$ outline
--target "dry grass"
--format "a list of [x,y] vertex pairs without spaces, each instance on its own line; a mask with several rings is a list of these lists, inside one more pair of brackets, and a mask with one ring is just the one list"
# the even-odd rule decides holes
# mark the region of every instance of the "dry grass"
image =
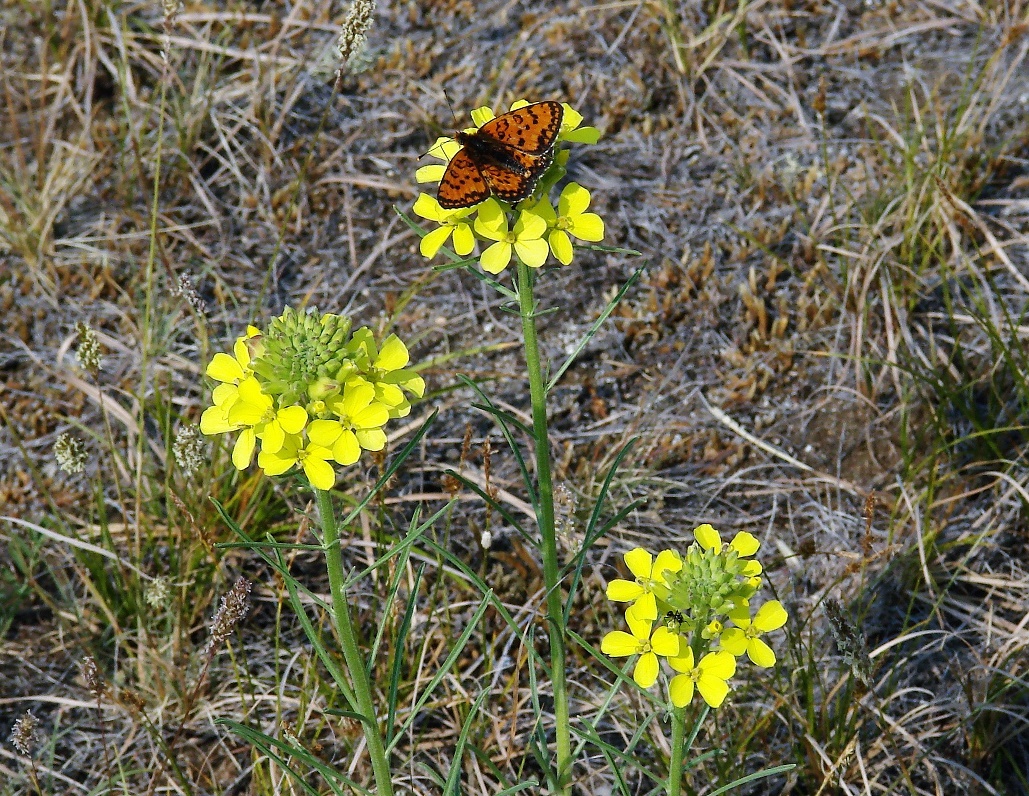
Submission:
[[[188,3],[169,31],[166,67],[159,2],[2,2],[0,12],[0,514],[0,738],[30,708],[42,730],[33,769],[13,746],[0,743],[0,794],[46,792],[290,793],[293,786],[279,767],[214,721],[227,717],[297,742],[359,782],[367,778],[353,727],[289,612],[281,582],[251,554],[212,546],[230,539],[208,497],[216,497],[240,524],[287,540],[308,539],[305,507],[280,485],[230,468],[225,450],[193,476],[170,464],[175,429],[198,419],[205,397],[201,365],[248,321],[305,303],[384,327],[392,318],[419,358],[437,362],[427,375],[440,418],[384,504],[370,514],[345,554],[358,569],[406,526],[417,504],[433,512],[446,500],[441,471],[455,464],[468,426],[474,441],[465,474],[482,473],[482,440],[498,432],[456,385],[458,372],[490,382],[510,412],[528,411],[514,321],[466,274],[431,272],[392,206],[409,209],[419,155],[453,123],[442,90],[458,112],[523,97],[567,99],[606,135],[572,160],[569,175],[591,188],[613,244],[643,251],[642,259],[594,253],[542,279],[544,347],[557,359],[639,264],[647,272],[556,390],[554,450],[572,536],[621,443],[640,438],[612,493],[618,504],[647,501],[592,552],[576,632],[595,644],[613,621],[598,595],[628,546],[682,542],[699,521],[757,534],[767,552],[769,581],[793,617],[776,671],[749,676],[701,736],[695,793],[767,765],[798,763],[793,773],[751,787],[751,793],[1016,794],[1029,792],[1029,463],[1026,459],[1029,400],[1029,6],[1023,1],[637,0],[601,3],[413,2],[380,7],[358,70],[332,95],[333,44],[345,3]],[[453,672],[444,678],[395,752],[403,792],[438,793],[473,700],[490,689],[464,761],[463,791],[482,795],[537,776],[529,659],[500,617],[488,611]],[[400,669],[399,711],[408,711],[479,603],[475,584],[426,547],[400,588],[417,606]],[[435,532],[528,625],[544,599],[535,557],[468,493]],[[575,771],[581,793],[651,793],[667,752],[652,733],[633,737],[649,707],[625,692],[594,729],[614,749],[632,748],[636,766],[620,761],[625,789],[612,789],[611,761],[592,749]],[[218,601],[241,572],[254,582],[253,611],[198,685],[208,624]],[[865,636],[874,671],[862,685],[834,646],[823,603],[838,597]],[[590,726],[610,686],[605,672],[583,654],[570,674],[575,711]],[[74,325],[88,321],[104,343],[104,368],[95,380],[73,364]],[[81,476],[58,471],[49,450],[67,430],[85,440],[94,458]],[[377,615],[387,576],[366,581],[357,601],[367,631],[403,618]],[[492,475],[511,511],[523,510],[513,460],[495,452]],[[86,653],[95,656],[106,688],[97,703],[79,669]],[[318,585],[319,561],[298,552],[293,570]],[[485,554],[475,541],[490,520],[499,546]],[[354,474],[343,491],[360,496],[376,473]],[[200,310],[176,291],[182,276],[197,287]]]

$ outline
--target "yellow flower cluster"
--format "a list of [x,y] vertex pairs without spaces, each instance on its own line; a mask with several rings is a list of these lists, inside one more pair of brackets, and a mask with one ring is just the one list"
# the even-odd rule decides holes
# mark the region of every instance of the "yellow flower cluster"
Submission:
[[235,343],[231,353],[217,353],[207,367],[206,374],[218,383],[212,393],[212,404],[201,416],[201,431],[208,436],[238,431],[232,454],[233,465],[241,471],[249,466],[259,445],[258,464],[267,475],[281,475],[299,466],[315,488],[326,490],[335,485],[334,463],[346,466],[357,462],[363,450],[381,451],[387,442],[383,427],[390,418],[406,416],[410,411],[410,396],[422,398],[425,380],[407,366],[410,358],[405,344],[393,334],[377,345],[370,329],[363,327],[350,334],[350,321],[338,315],[287,310],[263,332],[252,325]]
[[[591,202],[590,192],[575,182],[568,183],[561,191],[555,207],[547,197],[548,191],[564,176],[569,153],[567,149],[557,149],[552,165],[540,180],[533,196],[519,203],[515,208],[493,197],[471,207],[449,210],[442,208],[436,198],[427,194],[420,194],[413,207],[414,214],[440,225],[423,236],[420,245],[420,253],[431,260],[452,237],[454,251],[461,257],[467,257],[475,251],[478,240],[487,244],[479,259],[481,267],[490,274],[498,274],[508,266],[513,256],[535,269],[544,265],[551,253],[563,265],[571,264],[574,255],[573,238],[588,242],[601,242],[605,231],[603,219],[597,213],[587,212]],[[567,104],[563,104],[564,112],[558,142],[595,144],[601,135],[596,128],[582,126],[583,116]],[[443,137],[437,140],[429,153],[445,162],[421,167],[415,174],[419,183],[440,182],[447,164],[461,148],[453,138]],[[475,126],[466,130],[469,134],[496,117],[493,110],[484,106],[470,112]],[[510,105],[512,110],[529,105],[527,101],[519,100]]]
[[[759,541],[749,533],[741,532],[726,546],[714,527],[706,524],[694,529],[695,542],[684,555],[666,549],[655,557],[641,547],[629,551],[623,558],[635,580],[615,579],[608,586],[607,595],[612,601],[630,603],[625,615],[630,632],[612,631],[603,638],[602,652],[615,657],[639,655],[632,677],[640,687],[650,688],[658,679],[662,657],[677,674],[668,683],[669,699],[676,708],[690,704],[696,690],[710,707],[720,706],[729,692],[728,680],[736,673],[736,659],[746,654],[755,665],[765,668],[775,665],[775,654],[761,636],[782,627],[789,616],[779,601],[767,602],[751,617],[750,599],[760,585],[761,564],[752,558],[759,549]],[[725,630],[723,618],[735,626]]]

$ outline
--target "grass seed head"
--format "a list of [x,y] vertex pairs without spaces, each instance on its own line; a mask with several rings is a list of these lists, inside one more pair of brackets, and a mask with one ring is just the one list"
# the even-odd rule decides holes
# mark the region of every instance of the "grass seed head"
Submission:
[[78,340],[75,356],[80,366],[95,377],[101,369],[103,362],[100,344],[95,332],[87,323],[79,321],[76,325],[76,329]]
[[75,474],[83,472],[89,460],[89,455],[84,442],[68,433],[62,433],[55,442],[53,449],[54,456],[58,466],[68,474]]
[[364,46],[368,31],[372,24],[375,7],[375,0],[353,0],[337,41],[336,48],[339,61],[339,75],[348,70],[351,60],[359,55]]
[[210,654],[224,643],[231,633],[233,629],[245,616],[249,608],[249,597],[251,589],[251,583],[245,578],[239,577],[229,592],[222,599],[221,604],[212,621],[210,638],[205,652]]
[[11,742],[18,752],[27,756],[33,756],[39,740],[38,731],[38,720],[27,710],[14,724],[10,738]]
[[190,424],[181,428],[175,438],[173,445],[173,454],[178,465],[186,475],[191,475],[197,471],[206,459],[206,444],[198,426]]

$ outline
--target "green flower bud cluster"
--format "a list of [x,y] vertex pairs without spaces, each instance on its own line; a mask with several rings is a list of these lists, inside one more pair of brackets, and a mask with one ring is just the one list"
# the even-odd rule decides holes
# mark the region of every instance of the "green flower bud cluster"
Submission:
[[262,380],[262,390],[268,395],[280,397],[282,405],[296,404],[307,398],[309,388],[317,382],[329,379],[339,379],[345,363],[350,370],[350,352],[347,345],[352,324],[349,318],[333,314],[318,315],[314,310],[300,311],[287,307],[281,316],[271,321],[265,334],[259,338],[260,353],[255,356],[252,363],[253,372]]
[[718,551],[713,548],[705,549],[695,542],[686,553],[681,571],[668,579],[668,591],[665,601],[672,609],[691,615],[695,618],[707,618],[726,614],[733,608],[746,603],[756,591],[755,561],[743,559],[734,548],[727,546]]

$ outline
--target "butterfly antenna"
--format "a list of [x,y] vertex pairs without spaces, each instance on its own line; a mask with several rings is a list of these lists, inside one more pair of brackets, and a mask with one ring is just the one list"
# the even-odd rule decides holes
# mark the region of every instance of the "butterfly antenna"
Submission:
[[452,116],[454,120],[455,128],[458,128],[459,122],[448,95],[445,88],[443,88],[444,97],[451,112]]
[[[459,124],[457,117],[445,88],[443,90],[444,97],[454,119],[455,130],[459,128]],[[431,154],[433,150],[437,148],[435,144],[432,148],[425,153],[419,156],[419,160]]]

